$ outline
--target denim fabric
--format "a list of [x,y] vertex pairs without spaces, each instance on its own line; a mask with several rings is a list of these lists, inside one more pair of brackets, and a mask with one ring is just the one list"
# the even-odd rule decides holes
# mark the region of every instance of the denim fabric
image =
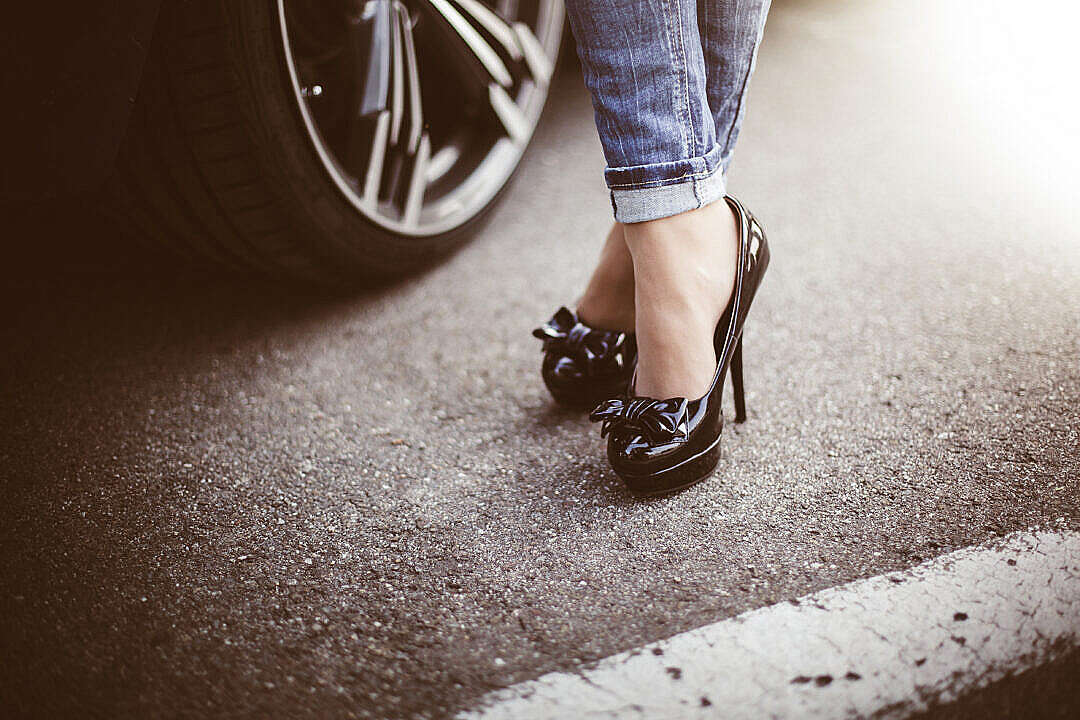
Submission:
[[709,204],[725,194],[725,172],[729,164],[743,114],[745,97],[770,0],[564,0],[583,67],[585,83],[592,96],[596,122],[606,160],[605,180],[609,188],[617,221],[636,222],[664,217]]

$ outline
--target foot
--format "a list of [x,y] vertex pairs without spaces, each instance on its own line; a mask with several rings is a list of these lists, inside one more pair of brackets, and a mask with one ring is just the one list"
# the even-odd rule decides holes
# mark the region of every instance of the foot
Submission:
[[624,238],[623,223],[614,223],[609,233],[599,260],[585,291],[577,306],[577,313],[580,320],[591,327],[604,330],[633,332],[635,325],[634,296],[634,272],[632,259]]
[[661,399],[673,397],[699,398],[708,391],[716,369],[716,360],[713,342],[714,331],[732,293],[738,256],[738,228],[736,219],[727,202],[721,199],[705,207],[658,220],[623,225],[624,233],[633,264],[635,323],[639,356],[633,394]]

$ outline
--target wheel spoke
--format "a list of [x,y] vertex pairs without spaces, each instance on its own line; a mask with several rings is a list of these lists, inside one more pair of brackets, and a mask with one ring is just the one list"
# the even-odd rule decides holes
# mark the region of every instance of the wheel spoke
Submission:
[[364,176],[363,193],[363,201],[373,206],[377,203],[382,175],[389,132],[390,118],[390,111],[383,111],[378,117],[373,135],[369,162]]
[[499,0],[496,4],[496,12],[505,18],[514,19],[518,17],[518,0]]
[[505,129],[508,136],[516,143],[524,142],[528,138],[531,128],[528,120],[517,105],[504,88],[492,82],[489,86],[489,103]]
[[424,194],[427,183],[426,178],[428,162],[430,157],[430,143],[429,136],[425,133],[419,139],[417,150],[413,158],[412,170],[408,189],[404,204],[402,218],[404,225],[408,228],[415,228],[418,222]]
[[381,150],[372,145],[372,135],[378,137],[382,114],[386,112],[392,83],[392,20],[390,0],[369,0],[354,14],[347,17],[347,40],[350,52],[342,59],[352,64],[347,76],[352,82],[347,101],[342,104],[345,126],[346,152],[343,161],[351,173],[358,178],[365,178],[372,163],[382,165]]
[[465,54],[481,66],[480,76],[486,88],[487,102],[505,133],[517,144],[526,141],[531,132],[531,123],[514,99],[517,92],[514,77],[530,79],[537,87],[545,88],[549,85],[553,63],[529,26],[522,22],[509,22],[479,0],[427,0],[451,31],[450,36],[457,39]]
[[513,24],[513,31],[522,51],[527,66],[534,81],[542,87],[547,87],[553,71],[553,64],[533,32],[525,23],[517,22]]
[[[400,193],[402,168],[416,165],[416,156],[420,147],[423,122],[420,78],[412,22],[406,7],[402,3],[395,1],[387,5],[392,13],[390,24],[386,31],[389,41],[386,45],[390,50],[389,59],[382,65],[389,70],[389,77],[382,86],[388,87],[389,101],[382,104],[384,109],[375,118],[374,124],[362,115],[352,122],[358,137],[369,143],[364,149],[365,153],[354,153],[353,167],[363,172],[362,196],[364,201],[376,206],[383,197],[392,201],[405,195],[406,203],[421,201],[424,184],[413,172],[404,193]],[[419,204],[408,209],[416,219],[419,211]],[[407,118],[407,134],[403,136],[402,130]],[[426,156],[421,164],[426,166]]]
[[435,8],[470,53],[480,64],[493,81],[504,87],[512,86],[513,80],[512,75],[498,53],[468,21],[463,15],[446,0],[427,0]]
[[361,116],[372,116],[386,109],[391,79],[392,29],[390,0],[368,0],[359,14],[349,18],[348,31],[348,40],[352,50],[354,96],[357,100],[354,111]]
[[404,84],[403,61],[403,42],[401,25],[395,2],[393,17],[391,37],[392,37],[391,70],[392,74],[390,143],[397,146],[404,113]]
[[494,12],[477,0],[455,0],[456,4],[460,6],[482,27],[500,43],[513,60],[520,60],[522,56],[521,49],[518,45],[518,40],[511,26]]
[[406,151],[411,154],[415,154],[418,148],[423,127],[423,114],[419,68],[413,31],[413,22],[406,7],[401,4],[397,5],[403,40],[403,49],[408,97],[409,115],[409,135],[406,145]]

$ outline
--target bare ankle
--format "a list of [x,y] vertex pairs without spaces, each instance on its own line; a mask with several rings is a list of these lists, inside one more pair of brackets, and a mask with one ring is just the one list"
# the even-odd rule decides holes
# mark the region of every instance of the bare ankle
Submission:
[[716,365],[711,336],[732,290],[737,256],[737,234],[735,220],[726,203],[722,202],[668,218],[627,226],[626,235],[635,270],[636,314],[639,353],[638,380],[634,392],[655,397],[697,397],[709,386]]
[[579,318],[588,325],[601,329],[630,332],[634,330],[635,315],[634,310],[634,273],[632,259],[626,246],[622,223],[615,223],[610,230],[595,270],[577,306]]

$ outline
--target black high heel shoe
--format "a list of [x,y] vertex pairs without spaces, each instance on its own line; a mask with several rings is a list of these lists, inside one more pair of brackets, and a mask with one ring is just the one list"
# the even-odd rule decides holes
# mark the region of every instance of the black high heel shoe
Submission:
[[693,400],[680,397],[661,400],[645,397],[623,397],[607,400],[591,412],[589,420],[602,422],[602,436],[608,436],[607,454],[611,466],[631,490],[646,494],[658,494],[685,488],[708,477],[719,461],[723,418],[721,406],[724,378],[730,369],[736,408],[736,423],[746,420],[742,368],[742,334],[745,318],[769,262],[770,254],[763,229],[753,216],[734,198],[725,197],[738,220],[740,239],[735,285],[731,297],[714,333],[714,346],[718,363],[710,389],[703,397]]
[[567,406],[583,408],[592,407],[607,398],[625,394],[637,357],[634,333],[598,330],[582,323],[575,313],[562,306],[546,324],[534,330],[533,335],[543,341],[544,358],[541,370],[543,380],[556,401]]

